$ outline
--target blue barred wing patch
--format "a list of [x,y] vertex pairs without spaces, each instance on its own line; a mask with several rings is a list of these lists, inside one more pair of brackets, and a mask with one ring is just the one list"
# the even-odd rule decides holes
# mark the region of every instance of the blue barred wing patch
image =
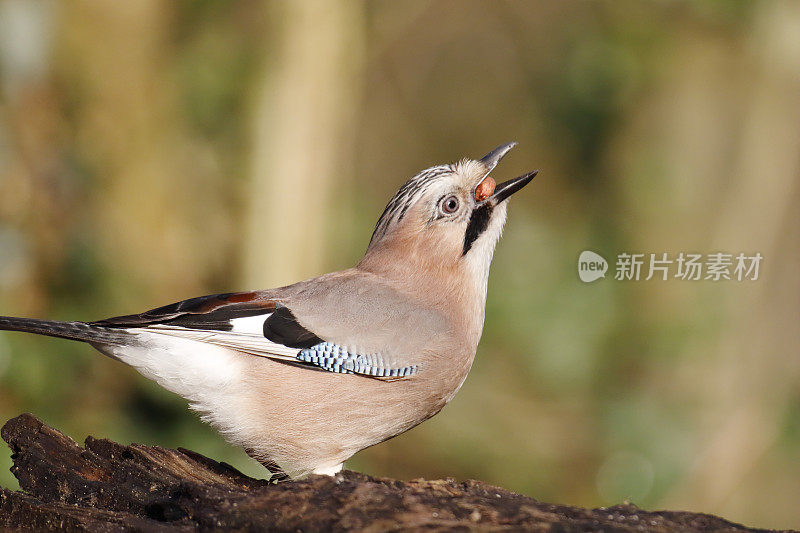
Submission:
[[410,376],[417,373],[417,365],[413,365],[393,368],[384,362],[383,357],[379,354],[364,354],[351,353],[347,346],[340,346],[326,341],[300,351],[297,355],[297,360],[311,364],[331,372],[351,374],[358,374],[375,377],[390,378],[400,378]]

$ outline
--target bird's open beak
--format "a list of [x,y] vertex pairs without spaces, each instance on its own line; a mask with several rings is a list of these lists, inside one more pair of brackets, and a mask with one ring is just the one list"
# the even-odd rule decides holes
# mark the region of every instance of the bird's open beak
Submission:
[[496,186],[493,194],[485,200],[495,205],[496,205],[505,200],[513,194],[524,187],[538,174],[538,169],[502,183]]
[[[522,176],[518,177],[495,186],[493,191],[489,188],[492,194],[488,197],[484,196],[486,202],[496,205],[505,200],[513,194],[521,189],[531,181],[537,175],[538,169]],[[517,142],[509,142],[498,147],[484,156],[480,161],[485,166],[487,171],[483,179],[485,179],[498,163],[511,149],[517,145]],[[480,196],[475,199],[480,201]]]

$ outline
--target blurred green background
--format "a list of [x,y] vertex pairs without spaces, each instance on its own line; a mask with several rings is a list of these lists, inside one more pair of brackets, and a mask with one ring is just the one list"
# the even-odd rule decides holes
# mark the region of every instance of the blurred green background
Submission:
[[[538,179],[512,202],[509,221],[492,266],[484,334],[472,373],[456,399],[436,418],[395,439],[360,453],[346,467],[384,476],[478,478],[548,501],[598,507],[628,499],[643,507],[698,510],[761,527],[800,527],[800,225],[800,3],[795,1],[511,2],[438,1],[380,2],[47,1],[0,0],[0,314],[84,321],[131,313],[201,294],[272,287],[355,264],[385,203],[400,184],[424,167],[481,155],[509,139],[521,143],[494,172],[499,181],[539,167]],[[261,477],[265,471],[197,420],[181,399],[82,344],[10,333],[0,334],[0,420],[29,410],[80,441],[88,434],[129,442],[188,447]],[[759,252],[764,256],[759,281],[578,281],[577,256],[588,248],[613,261],[617,253]],[[0,484],[14,488],[8,451],[0,457]]]

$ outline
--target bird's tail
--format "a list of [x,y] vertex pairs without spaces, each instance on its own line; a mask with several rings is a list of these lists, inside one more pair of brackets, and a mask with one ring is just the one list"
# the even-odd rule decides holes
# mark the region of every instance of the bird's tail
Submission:
[[130,334],[123,329],[104,327],[82,322],[65,322],[46,320],[0,316],[0,330],[27,332],[42,335],[99,344],[118,344],[130,339]]

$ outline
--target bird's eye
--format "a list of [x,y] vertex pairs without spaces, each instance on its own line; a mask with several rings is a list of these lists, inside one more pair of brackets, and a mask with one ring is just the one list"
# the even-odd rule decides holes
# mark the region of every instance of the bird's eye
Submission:
[[455,213],[458,209],[460,204],[458,198],[454,195],[450,195],[443,200],[440,206],[440,210],[445,214],[449,215]]

